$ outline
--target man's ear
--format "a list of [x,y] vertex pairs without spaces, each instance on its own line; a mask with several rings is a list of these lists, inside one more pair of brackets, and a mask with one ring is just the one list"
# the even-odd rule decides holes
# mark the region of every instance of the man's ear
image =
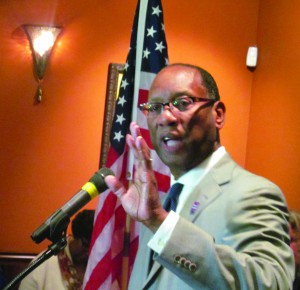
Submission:
[[224,126],[226,113],[226,108],[224,103],[220,101],[216,101],[218,102],[214,103],[214,110],[215,122],[216,128],[220,129]]

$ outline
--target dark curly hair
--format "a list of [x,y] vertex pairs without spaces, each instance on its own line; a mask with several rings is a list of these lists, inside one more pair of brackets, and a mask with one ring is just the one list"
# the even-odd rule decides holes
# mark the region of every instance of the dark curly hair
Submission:
[[76,215],[72,222],[72,232],[75,239],[80,239],[85,238],[86,240],[90,242],[91,240],[92,233],[93,229],[93,224],[94,220],[95,210],[83,210]]

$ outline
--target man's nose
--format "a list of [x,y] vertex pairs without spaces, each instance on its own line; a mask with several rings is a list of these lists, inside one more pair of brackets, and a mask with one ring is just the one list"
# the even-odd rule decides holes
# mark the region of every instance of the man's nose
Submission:
[[171,125],[177,122],[178,121],[177,117],[174,113],[174,112],[171,107],[167,104],[165,104],[161,113],[158,117],[157,119],[158,125],[162,125],[160,126],[167,125]]

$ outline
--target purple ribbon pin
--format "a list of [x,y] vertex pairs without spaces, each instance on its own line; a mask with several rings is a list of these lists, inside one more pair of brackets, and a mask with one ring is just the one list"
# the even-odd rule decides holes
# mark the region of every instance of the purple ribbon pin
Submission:
[[196,212],[200,204],[200,202],[196,201],[195,201],[192,206],[190,210],[190,213],[193,214]]

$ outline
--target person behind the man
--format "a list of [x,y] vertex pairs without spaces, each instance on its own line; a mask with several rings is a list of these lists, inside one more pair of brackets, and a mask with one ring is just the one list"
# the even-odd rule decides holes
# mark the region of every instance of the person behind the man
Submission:
[[[220,142],[219,131],[224,126],[225,116],[225,105],[220,100],[218,89],[214,80],[208,72],[196,66],[183,64],[174,64],[166,67],[159,72],[151,85],[148,103],[142,104],[140,108],[146,116],[153,146],[161,160],[170,168],[172,175],[172,187],[165,201],[160,200],[151,161],[150,151],[140,133],[139,126],[133,122],[130,127],[131,134],[127,136],[127,143],[134,152],[136,164],[134,183],[127,190],[115,176],[107,176],[105,180],[110,189],[119,197],[126,212],[133,218],[143,224],[141,229],[138,252],[128,288],[132,290],[146,289],[171,290],[200,289],[222,290],[227,289],[266,289],[289,290],[292,286],[294,267],[293,255],[289,245],[288,222],[288,212],[284,198],[279,188],[265,178],[257,176],[245,170],[235,163]],[[177,195],[181,189],[179,200]]]
[[21,281],[19,290],[82,290],[82,284],[88,260],[88,252],[92,234],[95,210],[83,210],[76,215],[71,224],[72,236],[67,237],[67,245],[57,256],[53,256],[40,265]]

